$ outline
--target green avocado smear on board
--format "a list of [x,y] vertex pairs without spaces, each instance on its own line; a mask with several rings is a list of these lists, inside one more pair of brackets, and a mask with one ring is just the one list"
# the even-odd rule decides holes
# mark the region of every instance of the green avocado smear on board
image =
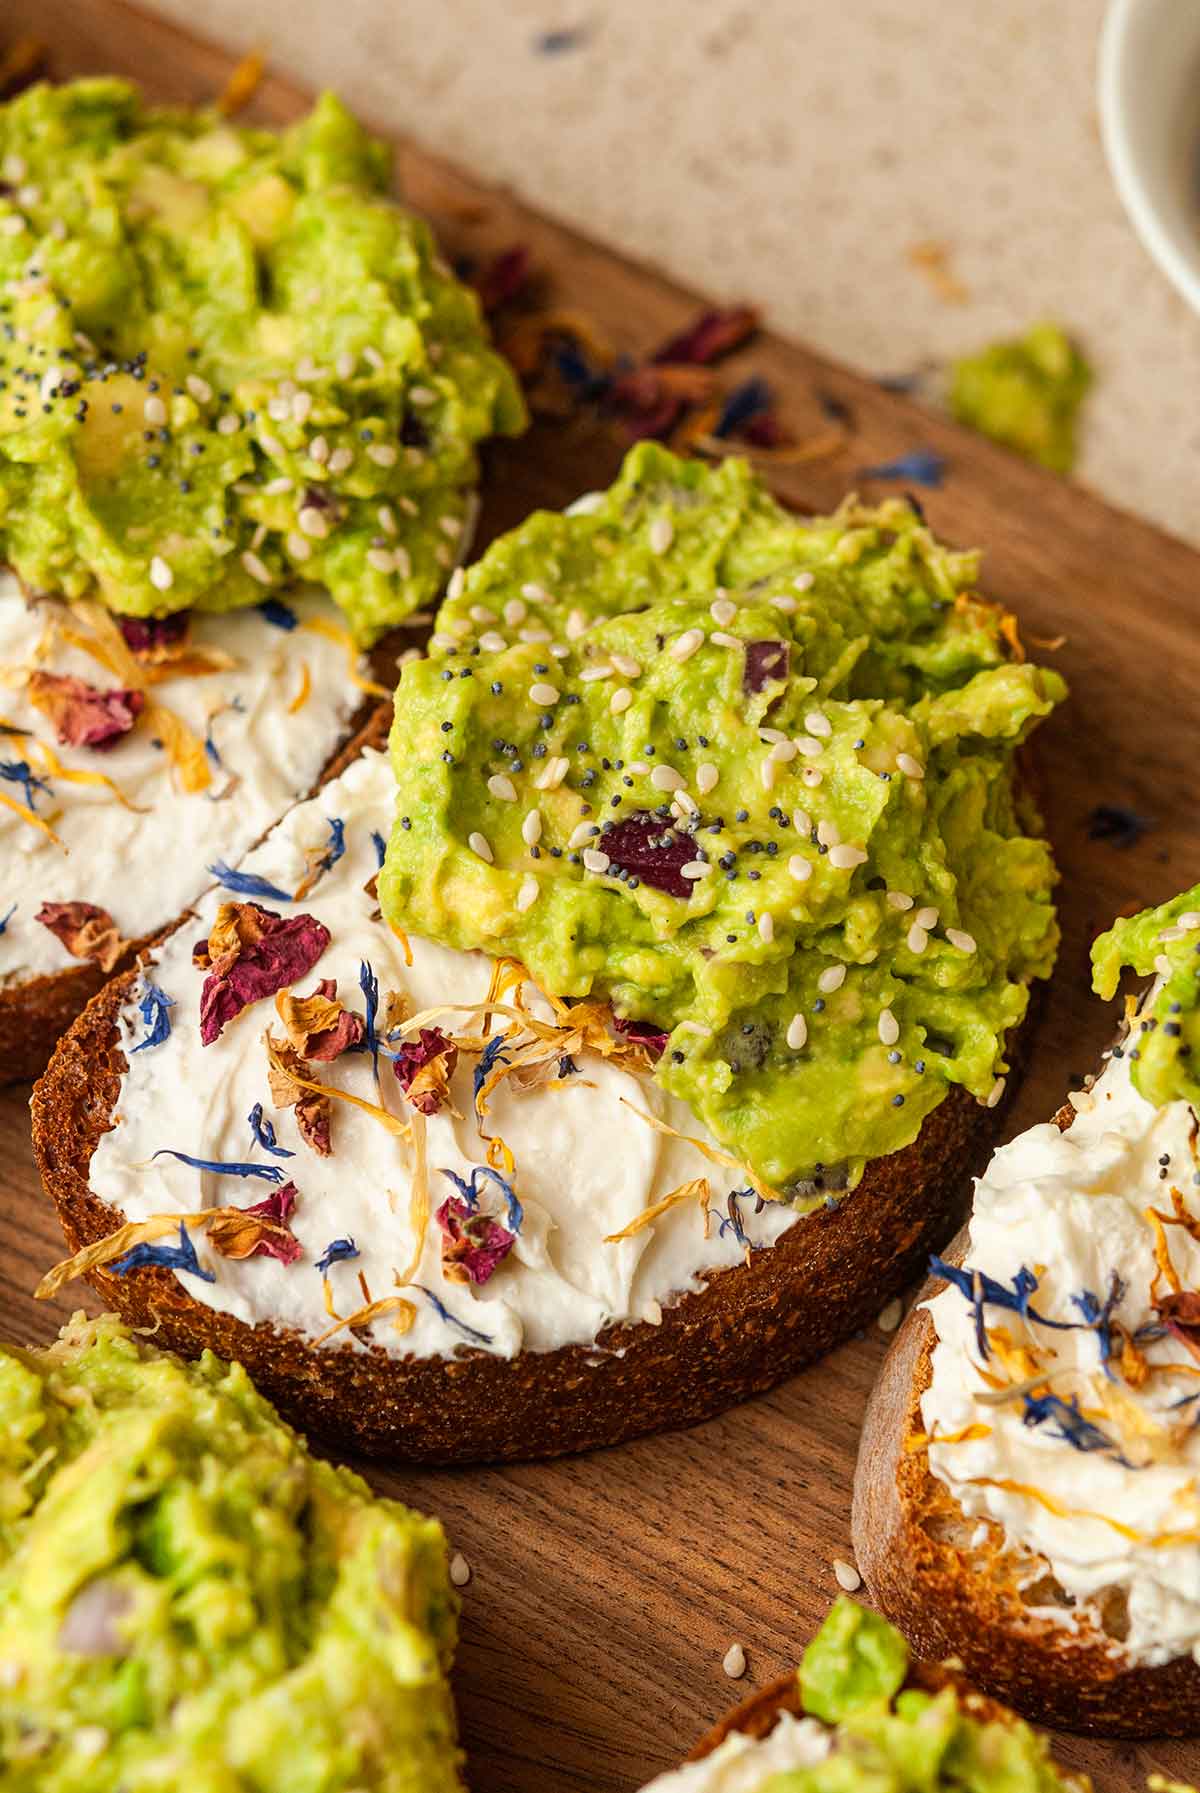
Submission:
[[1029,979],[1051,971],[1058,935],[1050,895],[1056,871],[1033,810],[1014,785],[1014,750],[1065,693],[1061,678],[1016,657],[1011,620],[971,593],[978,558],[939,546],[906,501],[809,520],[784,512],[739,460],[714,469],[644,443],[630,453],[615,486],[565,513],[536,513],[454,581],[426,659],[404,668],[392,742],[399,805],[378,890],[393,924],[456,947],[515,957],[554,996],[605,995],[619,1018],[668,1033],[656,1075],[762,1183],[800,1203],[856,1181],[866,1161],[906,1146],[953,1083],[988,1101],[1000,1087],[1005,1035],[1025,1014]]
[[1075,464],[1077,413],[1093,381],[1090,366],[1065,331],[1056,322],[1044,321],[1031,326],[1021,337],[998,342],[952,363],[949,396],[950,410],[961,422],[1050,470],[1068,474]]
[[30,589],[76,597],[96,592],[114,611],[143,616],[250,605],[301,577],[327,587],[365,644],[438,592],[455,560],[472,501],[478,440],[524,427],[525,409],[510,368],[488,345],[477,301],[441,261],[428,227],[387,198],[388,155],[330,94],[284,133],[235,127],[215,112],[149,109],[127,83],[90,78],[59,87],[37,86],[0,109],[0,552]]
[[111,1316],[92,1322],[78,1316],[44,1352],[0,1348],[0,1781],[7,1793],[400,1793],[463,1793],[447,1670],[456,1637],[457,1610],[440,1526],[372,1493],[353,1472],[317,1460],[256,1392],[244,1370],[207,1354],[192,1365],[143,1344]]
[[832,1753],[818,1764],[768,1777],[759,1793],[942,1793],[1065,1793],[1078,1784],[1054,1765],[1048,1742],[1020,1719],[983,1718],[970,1711],[953,1685],[934,1695],[906,1684],[909,1651],[901,1635],[882,1618],[846,1599],[839,1599],[804,1655],[798,1678],[803,1711],[835,1729]]
[[1118,1050],[1129,1056],[1131,1081],[1141,1095],[1158,1107],[1182,1099],[1200,1111],[1200,884],[1164,903],[1118,922],[1094,942],[1092,953],[1094,989],[1107,1000],[1114,997],[1124,968],[1157,979],[1150,1001],[1142,1005],[1128,1040]]

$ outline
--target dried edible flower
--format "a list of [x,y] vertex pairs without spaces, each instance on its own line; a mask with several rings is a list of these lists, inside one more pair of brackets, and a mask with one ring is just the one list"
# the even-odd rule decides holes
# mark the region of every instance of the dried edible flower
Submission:
[[278,599],[267,599],[256,607],[266,621],[285,632],[292,632],[298,626],[298,617],[290,607]]
[[281,1185],[284,1180],[284,1174],[280,1168],[246,1161],[226,1161],[202,1158],[169,1148],[160,1148],[151,1155],[155,1159],[160,1156],[169,1156],[195,1169],[217,1175],[228,1175],[246,1179],[257,1179]]
[[325,1275],[333,1263],[357,1258],[360,1254],[355,1242],[351,1237],[334,1238],[327,1246],[315,1266],[320,1274]]
[[790,661],[790,644],[782,640],[760,640],[746,643],[744,656],[743,689],[750,694],[761,693],[768,684],[787,680]]
[[[624,1037],[645,1047],[648,1054],[653,1060],[657,1060],[665,1049],[670,1036],[669,1030],[659,1028],[652,1022],[630,1019],[613,1014],[613,1025],[616,1031]],[[571,1062],[567,1075],[576,1073],[577,1067]]]
[[311,914],[282,917],[253,903],[223,903],[208,939],[193,950],[193,963],[210,971],[201,994],[201,1044],[210,1045],[244,1008],[287,987],[310,970],[330,942],[329,930]]
[[111,1264],[112,1274],[123,1275],[133,1269],[145,1267],[161,1267],[192,1275],[203,1281],[215,1282],[215,1275],[200,1266],[194,1245],[182,1220],[179,1225],[179,1242],[177,1246],[152,1244],[144,1241],[135,1245],[124,1255]]
[[435,1311],[444,1322],[453,1326],[474,1342],[484,1346],[492,1344],[492,1338],[455,1316],[432,1291],[419,1284],[413,1284],[426,1298]]
[[289,1158],[295,1155],[292,1151],[278,1144],[273,1122],[265,1118],[262,1103],[255,1103],[249,1113],[247,1118],[255,1143],[262,1149],[277,1157]]
[[282,990],[276,995],[275,1006],[290,1044],[303,1058],[319,1062],[330,1062],[348,1050],[353,1050],[362,1042],[365,1030],[362,1018],[346,1010],[336,996],[336,981],[322,979],[313,993],[306,997],[293,996],[289,990]]
[[294,900],[290,894],[264,878],[229,867],[224,861],[219,860],[205,869],[223,886],[241,895],[285,902],[290,902]]
[[936,488],[942,485],[947,465],[945,457],[936,451],[925,449],[916,449],[886,462],[860,469],[860,477],[882,480],[905,480],[922,486]]
[[77,677],[54,674],[38,669],[31,673],[27,688],[29,700],[52,720],[60,744],[81,747],[108,748],[133,728],[145,704],[144,693],[137,689],[119,687],[105,692]]
[[136,1052],[165,1043],[170,1034],[171,1026],[168,1012],[175,1002],[153,983],[146,982],[137,1005],[143,1023],[147,1030],[146,1036],[130,1050]]
[[516,1236],[492,1217],[471,1209],[463,1199],[449,1196],[436,1212],[435,1218],[443,1233],[442,1250],[443,1273],[448,1281],[469,1282],[478,1285],[485,1284],[511,1250]]
[[56,936],[73,956],[96,963],[105,974],[111,972],[130,943],[121,936],[110,914],[103,908],[83,902],[44,902],[34,918]]
[[0,780],[19,785],[22,789],[25,803],[32,812],[36,810],[35,792],[40,791],[51,794],[51,786],[47,781],[35,775],[27,761],[22,759],[11,761],[0,761]]
[[294,1107],[298,1131],[305,1144],[322,1156],[331,1155],[331,1104],[328,1097],[304,1087],[308,1076],[308,1066],[286,1041],[273,1041],[276,1056],[268,1062],[268,1081],[272,1100],[277,1107]]
[[303,1255],[303,1248],[288,1224],[299,1194],[294,1182],[287,1181],[261,1201],[245,1209],[221,1211],[208,1226],[208,1237],[214,1249],[222,1255],[235,1260],[243,1260],[255,1255],[265,1255],[289,1265]]
[[449,1100],[449,1084],[457,1064],[458,1048],[450,1038],[437,1028],[422,1028],[416,1038],[402,1043],[393,1060],[393,1071],[408,1099],[419,1112],[427,1116],[437,1113]]
[[648,811],[638,811],[624,818],[604,835],[604,845],[612,867],[658,890],[676,897],[687,898],[692,894],[692,885],[682,874],[682,867],[694,859],[696,848],[691,838]]
[[139,659],[154,663],[169,658],[171,653],[187,636],[190,624],[190,614],[185,610],[160,618],[146,618],[131,616],[121,616],[117,618],[118,627],[126,644]]

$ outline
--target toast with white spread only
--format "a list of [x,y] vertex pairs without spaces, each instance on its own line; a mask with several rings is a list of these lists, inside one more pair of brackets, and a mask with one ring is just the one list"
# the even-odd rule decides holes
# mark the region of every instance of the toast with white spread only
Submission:
[[1047,1743],[1009,1709],[979,1693],[965,1676],[946,1666],[910,1660],[902,1636],[876,1614],[840,1597],[804,1654],[799,1670],[759,1691],[732,1711],[700,1741],[681,1767],[658,1776],[642,1793],[853,1793],[866,1787],[877,1793],[1092,1793],[1089,1778],[1058,1767]]
[[958,1655],[978,1682],[1037,1720],[1100,1734],[1154,1737],[1200,1733],[1200,1170],[1194,1049],[1200,1034],[1200,894],[1199,888],[1110,930],[1093,949],[1098,989],[1111,996],[1123,962],[1156,979],[1100,1073],[1050,1124],[1035,1127],[1000,1150],[978,1186],[970,1226],[935,1272],[946,1284],[911,1313],[892,1347],[867,1415],[855,1488],[854,1533],[858,1561],[876,1600],[922,1653]]
[[[64,1042],[33,1098],[38,1165],[76,1256],[45,1284],[85,1272],[118,1310],[192,1352],[209,1343],[242,1362],[306,1426],[369,1453],[466,1461],[574,1451],[705,1417],[777,1381],[872,1318],[952,1224],[969,1177],[988,1150],[1033,979],[1053,958],[1052,861],[1015,789],[1014,745],[1058,694],[1054,678],[1018,661],[994,610],[953,593],[974,562],[944,557],[906,506],[802,523],[778,510],[743,467],[706,468],[638,450],[612,493],[528,522],[452,583],[425,660],[403,670],[388,759],[370,752],[286,818],[145,966],[97,997]],[[629,865],[597,817],[619,810],[630,827]],[[588,698],[615,670],[630,701]]]

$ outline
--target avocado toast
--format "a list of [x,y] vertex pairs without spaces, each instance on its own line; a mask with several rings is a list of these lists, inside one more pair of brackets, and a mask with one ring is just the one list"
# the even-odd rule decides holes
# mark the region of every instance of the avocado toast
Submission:
[[757,1693],[732,1712],[700,1742],[683,1767],[658,1777],[642,1793],[868,1793],[1054,1793],[1090,1793],[1090,1781],[1056,1766],[1048,1743],[1007,1709],[978,1693],[962,1675],[945,1666],[911,1661],[903,1637],[877,1615],[841,1597],[806,1650],[798,1671]]
[[[397,695],[391,762],[371,753],[282,823],[145,967],[109,987],[74,1027],[34,1095],[35,1150],[75,1255],[46,1285],[85,1271],[118,1309],[191,1352],[212,1341],[304,1423],[366,1451],[445,1460],[550,1455],[701,1418],[775,1381],[869,1320],[951,1226],[971,1166],[988,1147],[1030,978],[1048,969],[1055,943],[1050,855],[1015,784],[1015,745],[1059,695],[1059,681],[1018,658],[1006,619],[968,592],[975,561],[940,550],[906,504],[803,522],[779,510],[740,464],[714,471],[642,448],[609,494],[529,520],[450,587],[428,659],[405,667]],[[238,1176],[288,1189],[285,1250],[228,1248],[223,1214]],[[600,822],[620,807],[624,861]],[[332,830],[341,851],[319,865]]]
[[1096,989],[1111,998],[1124,964],[1154,981],[1142,1001],[1129,1000],[1123,1032],[1103,1068],[1054,1118],[1002,1147],[978,1186],[970,1228],[932,1271],[944,1286],[909,1316],[891,1351],[868,1412],[855,1485],[856,1553],[875,1598],[922,1652],[957,1652],[978,1682],[1042,1721],[1107,1735],[1193,1736],[1200,1725],[1200,1532],[1197,1528],[1200,1434],[1196,1427],[1197,1314],[1200,1309],[1200,1163],[1196,1148],[1200,1094],[1193,1055],[1200,1040],[1200,894],[1200,887],[1115,926],[1093,948]]
[[359,652],[375,643],[390,687],[399,637],[384,635],[437,594],[469,543],[480,437],[521,427],[524,409],[511,372],[487,344],[476,301],[441,262],[426,226],[387,199],[385,154],[330,95],[286,133],[237,128],[213,112],[149,109],[127,83],[100,79],[33,89],[0,110],[0,560],[12,568],[0,584],[0,722],[7,738],[0,768],[0,827],[9,873],[0,900],[0,1079],[35,1074],[61,1029],[106,975],[175,918],[204,885],[206,865],[235,862],[285,807],[308,792],[378,693]]

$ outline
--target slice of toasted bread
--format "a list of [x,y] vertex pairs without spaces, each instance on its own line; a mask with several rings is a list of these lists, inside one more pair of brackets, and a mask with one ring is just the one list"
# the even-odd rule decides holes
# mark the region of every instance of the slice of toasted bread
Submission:
[[[865,1420],[854,1488],[852,1530],[856,1559],[876,1603],[922,1656],[960,1658],[969,1677],[1034,1721],[1072,1731],[1115,1737],[1191,1736],[1200,1732],[1200,1664],[1185,1656],[1156,1667],[1130,1666],[1120,1652],[1122,1603],[1115,1599],[1099,1607],[1076,1606],[1057,1583],[1048,1560],[1007,1546],[1001,1530],[965,1517],[949,1490],[929,1472],[927,1453],[907,1450],[907,1440],[923,1431],[919,1401],[931,1381],[935,1328],[929,1315],[917,1305],[897,1334],[872,1395]],[[965,1228],[945,1256],[960,1263],[968,1241]],[[1072,1629],[1046,1615],[1053,1606],[1071,1612]],[[1061,1128],[1069,1125],[1074,1111],[1067,1106],[1055,1118]],[[928,1282],[922,1298],[940,1285]]]
[[[295,1331],[261,1322],[255,1326],[195,1301],[172,1273],[155,1266],[120,1276],[99,1268],[89,1274],[95,1288],[129,1323],[153,1328],[160,1341],[190,1355],[207,1348],[243,1362],[265,1392],[304,1427],[358,1452],[439,1462],[532,1458],[612,1444],[652,1430],[698,1422],[772,1385],[870,1321],[917,1270],[930,1248],[951,1233],[973,1174],[985,1160],[1002,1111],[981,1106],[956,1088],[928,1118],[916,1142],[900,1153],[870,1163],[856,1191],[840,1204],[796,1221],[775,1245],[710,1275],[704,1288],[664,1305],[661,1323],[610,1325],[595,1342],[506,1358],[466,1347],[452,1357],[405,1358],[343,1339],[316,1347]],[[126,1063],[116,1021],[135,974],[130,971],[94,998],[61,1043],[32,1101],[34,1145],[41,1174],[73,1251],[107,1237],[126,1218],[91,1193],[88,1165],[103,1133],[112,1127]]]

